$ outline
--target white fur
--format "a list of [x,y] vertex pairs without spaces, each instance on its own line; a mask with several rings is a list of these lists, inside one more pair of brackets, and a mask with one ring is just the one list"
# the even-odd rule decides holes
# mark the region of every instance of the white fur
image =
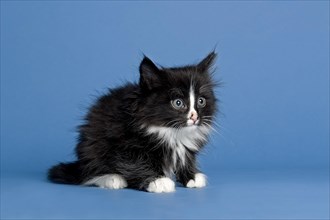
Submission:
[[125,179],[120,175],[116,174],[108,174],[106,175],[95,177],[91,179],[84,183],[84,185],[95,185],[102,188],[117,189],[119,189],[127,187],[127,183]]
[[175,191],[175,184],[170,178],[166,177],[162,177],[155,180],[150,183],[147,189],[148,192],[161,193],[166,192],[164,193],[173,192]]
[[193,151],[198,151],[198,141],[206,140],[208,134],[210,130],[208,126],[190,126],[177,129],[177,128],[166,127],[158,126],[151,126],[147,128],[148,134],[156,134],[161,142],[165,142],[169,147],[173,149],[173,159],[174,167],[179,159],[184,166],[185,161],[186,148]]
[[197,113],[194,107],[195,105],[195,95],[194,90],[192,85],[191,84],[189,94],[190,104],[189,111],[187,116],[188,120],[187,121],[187,125],[190,126],[194,125],[194,121],[189,118],[193,115],[193,114],[197,116]]
[[147,132],[150,134],[157,134],[158,138],[162,141],[167,143],[171,148],[175,148],[182,145],[193,151],[197,151],[198,149],[197,142],[202,140],[206,140],[208,134],[210,130],[211,129],[207,126],[192,126],[180,128],[176,128],[159,126],[151,126],[147,128]]
[[201,173],[199,173],[195,174],[195,176],[194,181],[193,179],[189,180],[186,186],[186,187],[191,188],[198,188],[205,187],[207,182],[206,177],[205,175]]

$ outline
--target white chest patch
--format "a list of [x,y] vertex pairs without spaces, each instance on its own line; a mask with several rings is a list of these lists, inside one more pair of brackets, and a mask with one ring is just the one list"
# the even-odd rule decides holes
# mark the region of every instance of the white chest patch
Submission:
[[168,145],[173,151],[173,156],[173,161],[175,167],[179,161],[183,166],[185,163],[186,149],[193,151],[198,151],[198,141],[205,141],[210,130],[208,126],[190,126],[178,129],[174,128],[158,126],[151,126],[147,128],[148,134],[156,134],[160,142]]

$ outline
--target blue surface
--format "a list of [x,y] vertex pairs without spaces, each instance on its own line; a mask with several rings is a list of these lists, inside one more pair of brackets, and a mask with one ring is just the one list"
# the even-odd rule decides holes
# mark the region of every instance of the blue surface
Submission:
[[1,214],[2,218],[27,218],[32,219],[39,218],[43,219],[47,218],[64,219],[70,218],[83,219],[99,219],[138,218],[142,219],[153,218],[186,218],[203,219],[207,218],[246,219],[327,219],[329,215],[329,189],[327,173],[318,171],[301,171],[297,170],[288,172],[269,171],[247,172],[209,172],[210,185],[202,189],[190,189],[178,187],[175,193],[165,194],[155,194],[126,189],[120,190],[110,190],[93,187],[85,187],[58,185],[51,184],[46,181],[43,173],[33,172],[21,175],[7,174],[2,177],[3,184]]
[[[34,1],[1,1],[1,218],[150,218],[154,217],[217,218],[329,218],[329,1],[254,1],[182,2]],[[198,190],[178,188],[175,194],[158,195],[130,190],[110,191],[94,188],[50,184],[45,179],[45,173],[48,167],[60,161],[72,161],[76,135],[75,130],[90,103],[108,87],[119,85],[125,81],[137,80],[139,63],[144,53],[161,65],[170,66],[196,62],[216,46],[219,54],[216,78],[225,81],[224,87],[217,90],[221,111],[217,120],[220,125],[200,160],[202,168],[209,177],[210,186]]]

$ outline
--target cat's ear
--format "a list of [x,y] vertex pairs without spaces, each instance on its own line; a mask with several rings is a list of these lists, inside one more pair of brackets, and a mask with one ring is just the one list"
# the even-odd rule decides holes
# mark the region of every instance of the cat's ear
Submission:
[[159,70],[158,68],[148,57],[144,56],[143,60],[142,60],[139,68],[140,74],[140,86],[143,88],[150,90],[158,85],[159,85],[159,77],[158,79]]
[[213,51],[207,55],[203,60],[198,63],[197,67],[199,71],[203,73],[204,72],[210,72],[212,68],[214,63],[217,56],[217,54]]

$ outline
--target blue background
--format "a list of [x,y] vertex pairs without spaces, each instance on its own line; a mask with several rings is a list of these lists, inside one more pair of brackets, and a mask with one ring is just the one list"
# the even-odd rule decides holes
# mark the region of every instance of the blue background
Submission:
[[[1,1],[1,218],[219,218],[307,218],[312,219],[329,218],[329,1],[257,1],[179,2],[43,1]],[[220,125],[200,160],[201,166],[209,178],[209,185],[203,189],[177,188],[177,192],[170,194],[153,194],[126,189],[117,191],[86,187],[50,184],[45,177],[46,170],[56,162],[74,160],[75,130],[89,105],[109,87],[117,86],[127,81],[138,80],[138,67],[144,52],[157,63],[165,66],[180,65],[197,62],[216,46],[218,54],[216,78],[224,81],[224,87],[217,89],[221,112],[216,120]]]

